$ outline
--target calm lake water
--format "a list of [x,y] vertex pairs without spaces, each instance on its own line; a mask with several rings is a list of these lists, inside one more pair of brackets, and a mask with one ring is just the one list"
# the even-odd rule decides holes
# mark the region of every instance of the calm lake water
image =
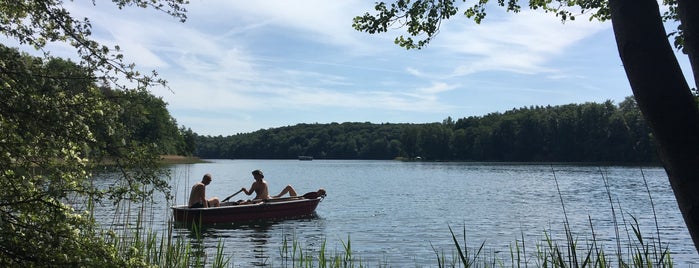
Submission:
[[[220,240],[225,244],[224,250],[235,267],[266,266],[278,267],[284,264],[280,254],[284,238],[300,242],[304,251],[316,252],[325,240],[327,255],[344,252],[343,246],[350,239],[353,256],[372,268],[385,264],[392,267],[437,267],[435,249],[451,258],[454,247],[449,226],[461,241],[466,235],[466,246],[474,250],[484,242],[484,255],[495,255],[508,261],[510,247],[523,239],[528,253],[534,253],[536,244],[541,244],[547,233],[557,239],[564,239],[564,208],[574,236],[583,244],[592,237],[591,221],[597,241],[604,243],[608,257],[615,253],[616,244],[613,212],[619,225],[623,244],[632,233],[629,223],[635,216],[646,239],[660,236],[661,243],[670,249],[675,264],[681,267],[699,264],[699,257],[686,230],[663,169],[656,167],[610,167],[567,165],[531,165],[515,164],[324,160],[303,161],[293,160],[212,160],[211,163],[172,166],[172,185],[177,205],[186,202],[191,185],[201,180],[202,174],[211,173],[214,181],[207,187],[207,197],[217,196],[222,199],[244,187],[249,188],[253,180],[250,172],[255,169],[263,170],[270,187],[270,194],[277,194],[286,184],[292,184],[300,194],[325,188],[328,194],[311,218],[242,226],[218,225],[204,228],[200,243],[187,228],[174,228],[175,236],[191,240],[197,248],[212,257]],[[171,216],[164,200],[155,200],[146,226],[156,230],[167,231]],[[105,212],[101,217],[108,224],[119,224]],[[655,208],[658,224],[656,229],[650,197]],[[614,213],[605,185],[606,179],[614,206]],[[246,198],[241,192],[234,200]],[[651,194],[646,189],[646,181]]]

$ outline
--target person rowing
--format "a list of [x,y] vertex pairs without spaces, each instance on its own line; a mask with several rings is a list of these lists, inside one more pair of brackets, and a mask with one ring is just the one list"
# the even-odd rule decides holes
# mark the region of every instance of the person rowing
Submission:
[[295,190],[291,185],[287,185],[279,194],[272,197],[269,196],[268,185],[264,179],[264,175],[262,171],[258,169],[251,172],[255,181],[252,184],[249,190],[243,187],[241,190],[247,195],[252,195],[252,193],[257,194],[253,200],[262,200],[274,198],[278,198],[288,193],[292,198],[298,195]]

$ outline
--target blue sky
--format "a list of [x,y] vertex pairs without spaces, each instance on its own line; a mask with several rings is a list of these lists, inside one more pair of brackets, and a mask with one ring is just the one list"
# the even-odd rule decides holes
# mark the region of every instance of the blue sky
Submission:
[[[440,122],[449,116],[455,119],[535,105],[556,105],[613,100],[616,104],[632,94],[618,55],[610,23],[591,22],[581,16],[577,21],[563,23],[551,14],[527,10],[517,14],[504,13],[500,8],[491,9],[481,26],[459,15],[443,23],[439,34],[429,46],[421,50],[406,50],[395,45],[392,40],[404,31],[398,28],[387,34],[372,35],[355,31],[351,26],[353,17],[373,10],[373,1],[344,0],[326,1],[214,1],[192,0],[188,7],[188,20],[184,23],[150,9],[128,8],[120,11],[107,1],[97,1],[96,7],[89,1],[66,2],[66,8],[75,16],[91,18],[94,39],[108,45],[119,44],[128,62],[133,62],[143,71],[157,70],[161,77],[169,81],[170,89],[154,88],[153,93],[163,98],[176,121],[202,135],[229,135],[303,123],[358,122],[387,123],[417,123]],[[65,44],[51,47],[52,55],[71,57]],[[680,57],[685,73],[689,75],[689,65],[685,57]]]

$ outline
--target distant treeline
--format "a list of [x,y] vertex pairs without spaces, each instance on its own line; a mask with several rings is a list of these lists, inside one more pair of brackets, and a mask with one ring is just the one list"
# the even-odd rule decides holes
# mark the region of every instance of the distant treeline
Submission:
[[196,155],[203,158],[244,159],[293,159],[302,154],[323,159],[393,159],[398,158],[431,160],[545,162],[613,162],[638,163],[657,162],[652,137],[633,99],[629,97],[617,106],[611,100],[601,104],[591,103],[544,107],[538,106],[515,109],[502,113],[492,113],[481,117],[473,116],[456,120],[449,117],[441,123],[413,124],[334,123],[326,124],[304,124],[256,131],[251,133],[228,136],[196,136]]

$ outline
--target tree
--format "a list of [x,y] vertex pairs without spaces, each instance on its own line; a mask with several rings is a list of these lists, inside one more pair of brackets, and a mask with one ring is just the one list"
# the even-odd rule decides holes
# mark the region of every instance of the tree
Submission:
[[[0,33],[21,43],[43,51],[50,42],[65,42],[74,47],[80,59],[80,64],[47,56],[50,51],[45,51],[45,58],[34,57],[0,45],[0,127],[0,186],[3,190],[0,194],[0,267],[40,267],[44,266],[99,267],[146,266],[140,257],[121,253],[103,237],[89,213],[90,203],[108,198],[116,202],[123,200],[145,200],[155,191],[168,192],[169,187],[157,165],[158,151],[152,143],[139,141],[132,130],[121,120],[127,115],[120,103],[110,100],[101,89],[105,87],[127,89],[124,79],[139,84],[135,91],[145,91],[149,86],[166,84],[154,74],[142,75],[133,64],[124,63],[117,47],[110,49],[90,39],[90,23],[88,19],[80,20],[72,17],[59,0],[19,0],[0,2]],[[127,6],[152,7],[184,20],[183,0],[112,0],[120,9]],[[90,185],[94,166],[106,160],[114,163],[123,175],[108,189],[95,189]]]
[[186,128],[183,126],[179,128],[179,134],[182,138],[184,142],[180,145],[183,146],[178,150],[178,154],[188,156],[192,156],[195,151],[197,146],[196,143],[196,133],[190,128]]
[[[696,100],[681,70],[663,25],[664,19],[679,22],[678,30],[672,33],[675,37],[675,45],[688,55],[697,86],[699,83],[699,0],[663,0],[669,11],[662,15],[657,0],[594,0],[578,1],[566,0],[538,1],[500,0],[496,3],[508,11],[516,12],[521,10],[520,2],[526,2],[530,8],[552,12],[564,20],[574,20],[576,13],[565,8],[572,7],[582,12],[593,12],[592,17],[601,20],[611,20],[620,56],[638,106],[651,129],[658,146],[659,155],[667,174],[695,247],[699,252],[699,138],[699,111]],[[367,13],[354,19],[354,29],[370,33],[386,32],[395,25],[406,27],[411,36],[426,35],[424,39],[416,41],[409,37],[398,36],[394,41],[401,46],[410,49],[424,47],[437,34],[441,23],[457,14],[458,10],[454,0],[399,0],[389,5],[381,1],[375,5],[376,15]],[[485,18],[487,0],[481,0],[466,10],[463,14],[479,23]]]
[[167,104],[159,97],[154,96],[147,91],[143,90],[112,90],[108,88],[103,88],[102,91],[110,101],[117,103],[123,110],[120,121],[124,122],[132,132],[135,139],[145,143],[150,143],[156,146],[159,154],[177,154],[184,149],[184,140],[178,129],[176,121],[170,114],[167,108]]

